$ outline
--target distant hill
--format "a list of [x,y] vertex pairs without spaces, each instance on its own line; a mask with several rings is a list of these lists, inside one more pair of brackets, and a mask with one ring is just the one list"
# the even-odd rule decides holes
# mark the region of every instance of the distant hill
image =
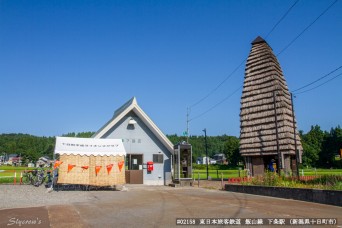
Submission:
[[[303,147],[303,165],[305,166],[331,168],[342,168],[342,159],[337,159],[341,152],[342,148],[342,130],[340,126],[333,128],[329,131],[324,131],[317,125],[311,127],[311,130],[305,134],[300,130],[300,135]],[[27,134],[22,134],[0,134],[0,156],[7,154],[17,154],[21,156],[24,163],[27,163],[31,161],[35,162],[42,156],[47,156],[52,158],[55,144],[55,137],[40,137]],[[211,158],[214,154],[221,153],[225,154],[230,163],[234,165],[243,160],[239,153],[239,139],[234,136],[223,135],[219,136],[207,136],[208,146],[208,154]],[[197,157],[205,156],[205,140],[203,135],[199,136],[190,136],[189,141],[193,149],[193,162],[195,162]],[[81,132],[77,133],[74,132],[61,135],[67,137],[78,137],[89,138],[96,132]],[[166,135],[174,145],[182,141],[186,141],[186,137],[175,135]]]

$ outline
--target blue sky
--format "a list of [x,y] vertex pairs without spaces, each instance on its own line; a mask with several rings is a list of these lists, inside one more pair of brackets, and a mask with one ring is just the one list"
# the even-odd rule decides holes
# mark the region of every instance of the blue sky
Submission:
[[[271,0],[225,1],[166,1],[58,1],[34,0],[30,1],[0,0],[0,95],[0,133],[25,133],[42,136],[53,136],[71,132],[96,131],[112,117],[113,112],[133,96],[137,98],[138,103],[165,134],[182,134],[186,127],[186,110],[219,85],[249,54],[252,41],[259,35],[265,37],[276,23],[295,1]],[[342,65],[342,2],[338,1],[287,49],[278,57],[290,90],[294,90],[324,75]],[[190,109],[190,135],[202,135],[205,127],[209,136],[225,134],[239,136],[239,119],[241,90],[245,68],[244,64],[209,97]],[[311,125],[319,124],[325,131],[342,124],[342,107],[342,76],[312,91],[297,95],[294,102],[298,128],[307,132]],[[300,0],[285,18],[266,39],[276,55],[311,23],[334,1],[322,0],[318,1]],[[237,89],[236,93],[215,108],[198,118],[196,118]],[[341,69],[332,76],[342,73]]]

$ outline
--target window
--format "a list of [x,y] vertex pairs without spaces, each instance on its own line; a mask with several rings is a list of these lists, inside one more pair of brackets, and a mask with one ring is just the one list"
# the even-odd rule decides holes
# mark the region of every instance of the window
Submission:
[[156,163],[163,163],[163,154],[153,154],[153,162]]

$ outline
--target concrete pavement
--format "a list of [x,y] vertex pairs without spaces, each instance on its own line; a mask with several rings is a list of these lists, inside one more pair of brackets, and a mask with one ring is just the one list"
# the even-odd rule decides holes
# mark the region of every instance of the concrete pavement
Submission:
[[[176,218],[195,218],[199,219],[210,218],[234,219],[241,218],[285,218],[289,219],[300,218],[327,218],[337,219],[339,224],[342,225],[342,208],[334,206],[291,200],[222,191],[188,187],[189,188],[173,188],[160,186],[127,185],[128,191],[95,191],[91,192],[92,197],[85,202],[72,203],[64,205],[54,205],[42,207],[30,208],[10,209],[0,210],[0,227],[176,227]],[[35,221],[41,221],[40,224],[23,224],[23,221]],[[14,223],[14,221],[21,221],[21,225]]]

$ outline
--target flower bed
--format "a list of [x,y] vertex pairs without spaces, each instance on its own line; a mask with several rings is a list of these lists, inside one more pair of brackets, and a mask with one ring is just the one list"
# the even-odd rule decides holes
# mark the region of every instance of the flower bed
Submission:
[[327,190],[342,190],[342,175],[332,175],[310,176],[300,176],[299,180],[295,177],[290,177],[280,176],[276,173],[270,172],[266,172],[263,176],[259,176],[251,178],[230,178],[227,183],[239,183],[243,185],[267,186],[282,187],[305,188]]

